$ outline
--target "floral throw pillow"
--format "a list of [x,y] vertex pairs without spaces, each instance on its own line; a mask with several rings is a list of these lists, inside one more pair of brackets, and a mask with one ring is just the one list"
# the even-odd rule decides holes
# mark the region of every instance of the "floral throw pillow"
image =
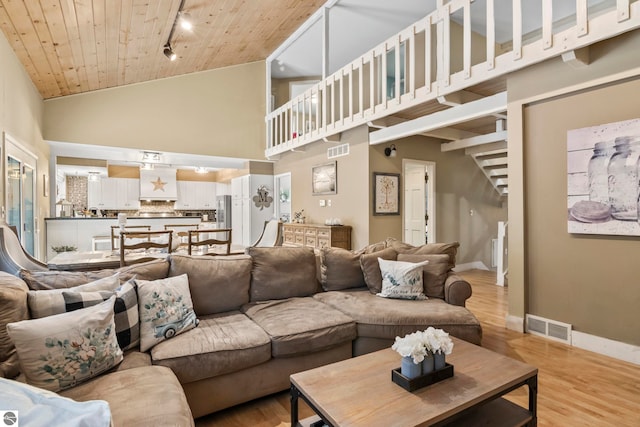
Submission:
[[106,300],[115,294],[116,298],[114,306],[114,320],[116,328],[116,334],[118,342],[122,350],[127,350],[136,347],[139,343],[140,338],[139,329],[139,314],[136,283],[132,280],[125,283],[114,291],[74,292],[63,292],[62,294],[65,304],[65,310],[68,312],[96,305]]
[[108,300],[92,307],[38,319],[28,320],[7,324],[7,331],[15,345],[20,361],[21,370],[29,384],[55,392],[69,388],[98,375],[118,364],[122,360],[123,355],[116,338],[113,309],[116,297],[112,297]]
[[427,261],[416,263],[397,261],[391,261],[378,258],[380,269],[382,276],[382,291],[376,295],[383,297],[390,298],[418,300],[422,300],[427,298],[423,292],[423,266],[429,262]]
[[163,341],[197,326],[198,322],[193,308],[187,275],[182,275],[153,281],[135,280],[138,287],[138,295],[140,330],[140,350],[144,352]]

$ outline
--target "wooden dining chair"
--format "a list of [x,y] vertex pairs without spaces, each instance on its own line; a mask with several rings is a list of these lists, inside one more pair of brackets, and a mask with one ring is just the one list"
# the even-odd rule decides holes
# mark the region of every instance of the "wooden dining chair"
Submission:
[[[191,255],[195,252],[200,252],[204,255],[209,255],[213,256],[218,255],[231,255],[231,237],[232,229],[201,229],[189,231],[188,242],[188,254]],[[212,246],[225,246],[224,252],[219,252],[211,249]],[[217,237],[210,237],[213,233]],[[218,237],[222,234],[221,238]]]
[[[166,230],[164,231],[127,231],[120,233],[120,263],[121,267],[133,264],[150,261],[171,253],[172,243],[172,230]],[[127,239],[134,239],[133,243],[127,243]]]
[[[120,226],[116,225],[111,225],[111,247],[112,251],[118,248],[117,244],[119,241],[120,230]],[[132,225],[130,226],[125,226],[124,229],[126,231],[150,231],[152,226],[146,225]]]
[[173,231],[174,235],[174,245],[176,240],[178,243],[176,247],[174,248],[174,252],[179,250],[182,248],[188,248],[188,241],[189,231],[193,231],[198,229],[199,224],[165,224],[163,229]]

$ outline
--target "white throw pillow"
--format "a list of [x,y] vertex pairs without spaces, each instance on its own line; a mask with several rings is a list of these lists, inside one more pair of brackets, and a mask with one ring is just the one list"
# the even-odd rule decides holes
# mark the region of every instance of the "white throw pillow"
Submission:
[[16,413],[17,423],[24,426],[35,427],[80,427],[84,426],[107,427],[111,426],[111,416],[109,404],[103,400],[94,400],[82,402],[78,402],[49,391],[12,380],[5,379],[0,377],[0,411],[10,411]]
[[120,286],[119,273],[114,274],[114,275],[104,278],[82,285],[76,287],[47,290],[28,291],[28,303],[30,312],[32,318],[40,318],[52,315],[66,312],[65,302],[62,293],[65,292],[88,292],[106,290],[112,291]]
[[389,298],[420,300],[427,299],[423,292],[423,266],[429,263],[426,261],[416,263],[386,260],[379,258],[378,259],[382,276],[382,290],[377,295],[382,297]]
[[27,320],[7,324],[7,332],[15,345],[20,362],[21,371],[25,376],[28,383],[52,391],[57,391],[72,387],[84,381],[96,376],[118,364],[124,357],[117,341],[114,319],[114,311],[115,295],[108,300],[92,307],[39,319]]
[[135,280],[138,287],[138,295],[140,330],[140,350],[144,352],[163,341],[197,326],[198,322],[193,308],[187,274],[153,281]]

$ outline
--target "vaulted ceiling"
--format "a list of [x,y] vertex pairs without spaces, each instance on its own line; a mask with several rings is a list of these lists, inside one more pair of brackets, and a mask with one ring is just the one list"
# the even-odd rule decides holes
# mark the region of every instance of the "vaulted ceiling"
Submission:
[[38,90],[44,99],[52,98],[262,60],[272,52],[312,14],[324,4],[326,0],[185,0],[183,10],[191,15],[194,25],[192,32],[177,27],[170,43],[179,58],[171,62],[162,54],[180,6],[181,0],[0,0],[0,27]]

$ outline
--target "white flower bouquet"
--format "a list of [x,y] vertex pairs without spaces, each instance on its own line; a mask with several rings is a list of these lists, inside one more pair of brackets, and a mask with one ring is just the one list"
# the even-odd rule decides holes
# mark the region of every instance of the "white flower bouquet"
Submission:
[[429,326],[426,330],[414,332],[403,337],[396,337],[392,349],[396,351],[403,357],[412,357],[414,364],[419,364],[430,354],[443,354],[447,355],[451,354],[453,347],[453,343],[448,333],[441,329],[436,329]]

